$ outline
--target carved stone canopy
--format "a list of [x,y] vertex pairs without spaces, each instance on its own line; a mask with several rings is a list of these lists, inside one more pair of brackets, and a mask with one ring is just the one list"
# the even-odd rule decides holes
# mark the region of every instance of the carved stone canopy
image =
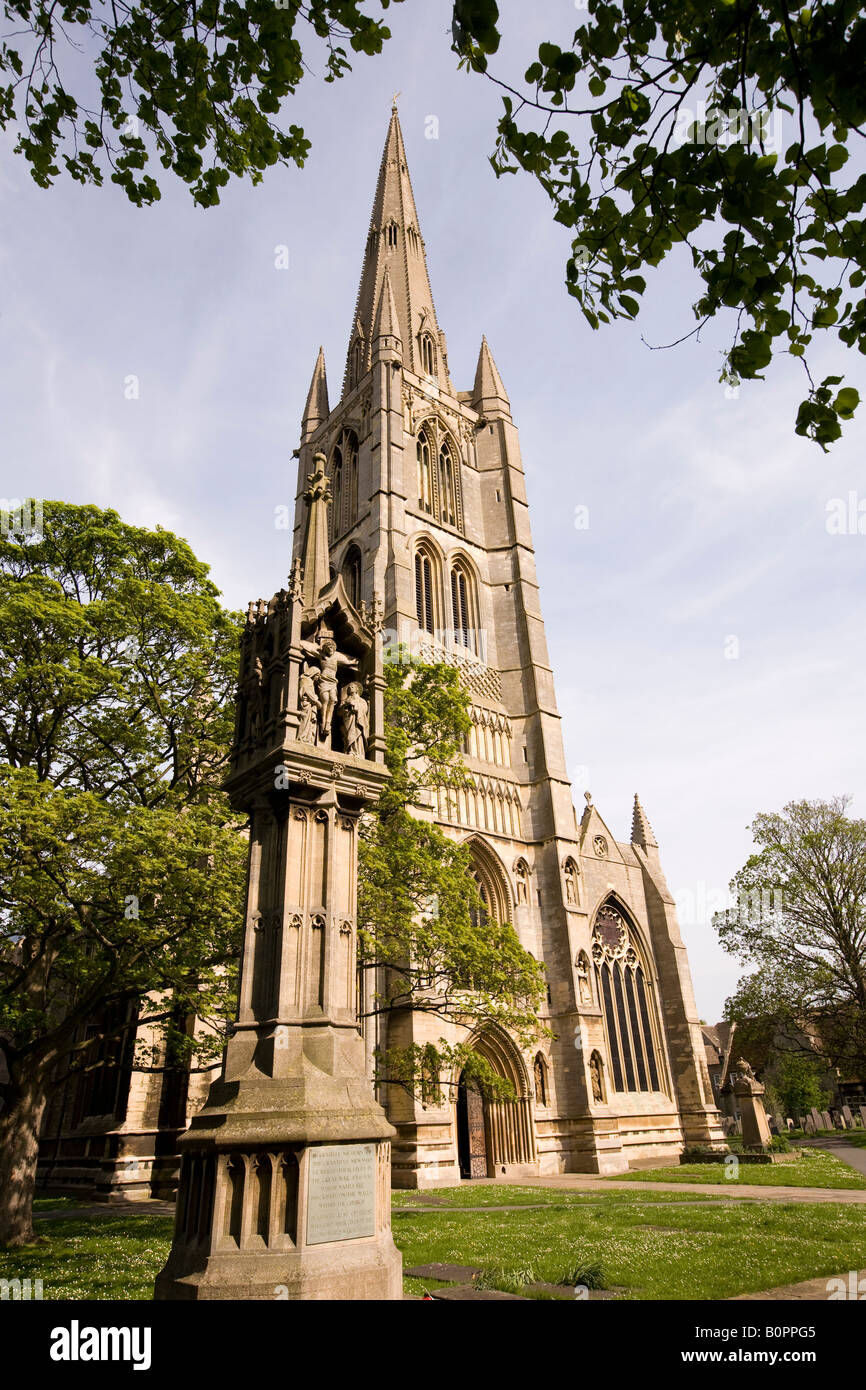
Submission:
[[348,597],[342,575],[337,575],[322,591],[314,604],[305,608],[302,617],[301,633],[303,638],[310,639],[327,629],[339,648],[361,661],[373,647],[374,635]]

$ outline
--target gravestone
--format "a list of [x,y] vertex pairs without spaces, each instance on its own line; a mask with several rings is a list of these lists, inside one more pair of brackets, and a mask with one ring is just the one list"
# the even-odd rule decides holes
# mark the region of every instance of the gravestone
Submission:
[[834,1126],[829,1112],[823,1111],[820,1116],[821,1123],[820,1127],[824,1129],[830,1130],[834,1128]]
[[382,651],[378,603],[355,610],[340,576],[330,578],[327,517],[329,488],[324,455],[318,453],[305,497],[309,509],[302,558],[293,564],[289,589],[250,607],[243,637],[235,740],[227,789],[236,812],[250,817],[248,880],[237,1020],[224,1055],[222,1072],[180,1143],[182,1159],[174,1237],[168,1261],[156,1281],[155,1298],[204,1300],[401,1299],[401,1257],[393,1242],[390,1215],[390,1140],[395,1132],[373,1095],[356,1015],[357,953],[356,893],[359,818],[385,784]]
[[823,1121],[821,1113],[814,1107],[811,1107],[810,1114],[814,1129],[817,1130],[823,1127]]
[[866,1129],[866,1105],[858,1105],[858,1108],[862,1124]]
[[785,1131],[786,1127],[785,1119],[779,1114],[775,1114],[774,1117],[777,1133],[781,1134]]
[[741,1058],[729,1075],[728,1087],[733,1093],[740,1111],[744,1148],[764,1148],[770,1143],[771,1133],[763,1103],[764,1086],[757,1080],[751,1067],[745,1059]]
[[814,1134],[816,1130],[816,1126],[811,1114],[806,1117],[803,1127],[805,1133]]

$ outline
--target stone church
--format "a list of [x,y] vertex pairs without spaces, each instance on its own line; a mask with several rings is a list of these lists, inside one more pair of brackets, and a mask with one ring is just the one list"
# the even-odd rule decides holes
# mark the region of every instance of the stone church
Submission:
[[[426,1188],[484,1176],[508,1178],[563,1172],[612,1173],[673,1158],[689,1145],[723,1145],[686,955],[652,827],[636,796],[629,841],[618,841],[587,793],[579,816],[572,800],[540,604],[519,439],[505,387],[484,337],[471,389],[456,390],[450,376],[445,335],[437,320],[399,118],[394,107],[382,156],[341,385],[329,393],[323,352],[319,352],[303,416],[298,462],[294,558],[299,559],[304,538],[305,492],[318,452],[326,456],[331,498],[328,543],[330,563],[356,608],[380,601],[385,640],[458,668],[471,696],[472,725],[464,755],[473,785],[437,795],[425,814],[471,851],[475,877],[488,914],[513,924],[524,947],[544,965],[549,986],[545,1022],[555,1036],[526,1055],[503,1030],[473,1033],[471,1044],[515,1088],[515,1102],[490,1102],[455,1076],[440,1108],[425,1106],[394,1086],[382,1099],[396,1128],[391,1175],[395,1187]],[[171,1189],[177,1136],[202,1100],[207,1079],[130,1072],[128,1048],[75,1095],[58,1094],[48,1118],[42,1148],[42,1181],[144,1196]],[[467,1033],[432,1016],[416,1015],[395,1042],[457,1040]],[[369,1028],[367,1050],[395,1041]]]

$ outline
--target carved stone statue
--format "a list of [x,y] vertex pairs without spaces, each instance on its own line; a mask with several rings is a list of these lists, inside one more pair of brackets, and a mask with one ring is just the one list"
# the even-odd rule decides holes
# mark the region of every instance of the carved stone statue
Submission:
[[304,661],[299,683],[299,711],[301,716],[298,731],[298,741],[313,745],[317,742],[318,718],[321,705],[316,686],[320,676],[319,670]]
[[317,693],[320,704],[319,711],[319,742],[327,747],[330,743],[332,721],[338,698],[338,674],[341,666],[357,670],[357,661],[338,651],[337,645],[331,636],[321,638],[316,642],[302,642],[303,649],[320,665],[320,672],[317,684]]
[[369,711],[368,704],[363,695],[363,688],[361,682],[353,681],[344,686],[339,707],[345,752],[356,757],[363,758],[366,754],[366,745],[369,734]]
[[597,1102],[602,1102],[604,1098],[601,1065],[601,1063],[597,1053],[593,1053],[590,1062],[590,1069],[593,1100]]
[[250,680],[251,691],[250,708],[250,734],[254,740],[260,738],[264,730],[265,716],[265,677],[263,664],[260,657],[256,656],[253,670]]
[[592,997],[588,976],[583,972],[579,974],[579,995],[581,1004],[592,1004]]

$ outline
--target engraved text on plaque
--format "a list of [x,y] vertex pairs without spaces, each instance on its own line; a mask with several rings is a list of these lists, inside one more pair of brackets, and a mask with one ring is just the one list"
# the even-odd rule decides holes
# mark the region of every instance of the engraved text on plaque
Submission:
[[309,1150],[307,1237],[307,1245],[369,1237],[375,1235],[376,1145],[371,1143],[317,1146]]

